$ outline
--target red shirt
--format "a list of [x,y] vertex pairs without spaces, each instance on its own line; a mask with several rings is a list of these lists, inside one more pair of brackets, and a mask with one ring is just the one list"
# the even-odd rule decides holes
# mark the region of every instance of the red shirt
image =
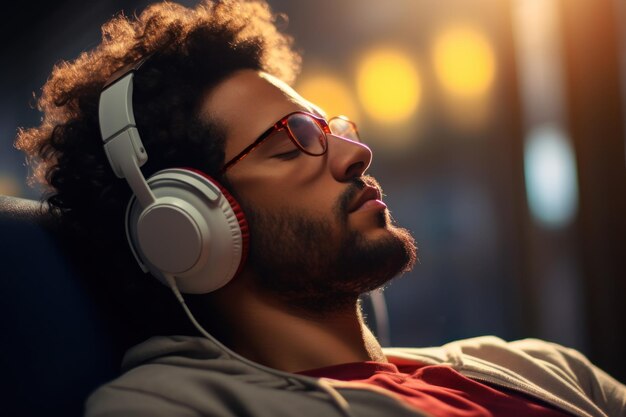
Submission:
[[397,366],[391,363],[359,362],[333,366],[300,372],[304,375],[370,384],[386,389],[396,394],[410,406],[420,411],[426,412],[436,417],[512,417],[516,416],[533,417],[563,417],[569,415],[548,405],[519,393],[504,389],[492,387],[468,378],[446,365],[426,365],[418,364],[407,366]]

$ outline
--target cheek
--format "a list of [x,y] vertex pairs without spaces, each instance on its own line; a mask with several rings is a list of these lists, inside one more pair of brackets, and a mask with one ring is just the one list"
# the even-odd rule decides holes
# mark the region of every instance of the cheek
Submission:
[[298,158],[298,160],[287,162],[278,162],[274,160],[256,161],[255,167],[238,172],[229,178],[238,195],[245,203],[254,209],[303,213],[322,219],[327,219],[331,221],[336,218],[335,207],[341,195],[347,188],[347,184],[338,182],[332,177],[323,158]]
[[286,180],[261,182],[263,181],[246,182],[236,186],[237,192],[245,206],[249,206],[254,209],[276,212],[294,212],[300,214],[304,213],[316,218],[330,219],[335,217],[335,207],[340,195],[340,190],[329,189],[320,183],[297,182],[290,178]]

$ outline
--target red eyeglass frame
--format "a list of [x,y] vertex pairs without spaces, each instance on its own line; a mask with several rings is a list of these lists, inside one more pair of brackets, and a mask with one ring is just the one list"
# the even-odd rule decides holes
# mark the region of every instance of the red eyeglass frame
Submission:
[[[295,114],[303,114],[314,119],[321,128],[325,135],[332,134],[329,124],[335,117],[331,119],[327,122],[324,118],[308,112],[302,111],[294,111],[284,116],[277,122],[260,135],[257,139],[221,167],[220,173],[224,173],[234,165],[242,160],[256,148],[260,145],[276,131],[286,130],[289,138],[300,150],[309,155],[314,156],[321,156],[327,152],[328,144],[328,140],[326,137],[325,145],[323,150],[324,151],[318,154],[307,151],[294,136],[287,124],[288,119]],[[352,124],[356,132],[357,131],[356,127],[352,121],[342,118]]]

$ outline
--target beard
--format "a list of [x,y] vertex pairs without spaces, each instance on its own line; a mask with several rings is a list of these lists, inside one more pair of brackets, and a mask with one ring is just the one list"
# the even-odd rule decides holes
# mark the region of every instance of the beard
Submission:
[[[254,271],[259,289],[273,294],[294,308],[315,313],[337,311],[354,305],[359,296],[384,285],[397,275],[409,271],[415,263],[417,250],[414,240],[409,231],[394,225],[387,211],[377,213],[379,226],[387,231],[385,235],[376,239],[368,238],[360,232],[348,228],[348,205],[366,185],[381,188],[372,177],[366,176],[354,180],[338,200],[333,211],[336,222],[331,223],[328,219],[316,218],[295,211],[269,212],[242,204],[250,227],[250,251],[248,257],[248,265]],[[340,225],[338,232],[335,223]]]

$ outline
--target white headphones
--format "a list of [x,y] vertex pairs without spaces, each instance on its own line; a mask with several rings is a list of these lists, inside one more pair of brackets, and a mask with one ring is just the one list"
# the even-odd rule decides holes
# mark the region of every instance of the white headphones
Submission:
[[157,172],[146,181],[140,168],[149,159],[135,124],[132,102],[134,73],[146,59],[115,72],[106,84],[100,96],[99,109],[99,122],[106,155],[117,178],[125,178],[134,194],[126,209],[126,234],[133,254],[144,272],[149,272],[164,284],[169,285],[168,277],[175,277],[181,292],[200,294],[213,291],[227,284],[237,274],[246,260],[248,242],[248,226],[242,209],[233,197],[217,182],[202,172],[187,168],[171,168]]

